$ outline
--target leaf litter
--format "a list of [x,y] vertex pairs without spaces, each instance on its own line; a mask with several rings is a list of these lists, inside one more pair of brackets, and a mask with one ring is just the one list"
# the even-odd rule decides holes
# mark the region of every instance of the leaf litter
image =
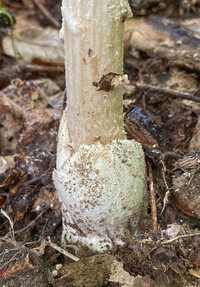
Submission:
[[[127,231],[124,247],[114,249],[110,254],[94,255],[80,246],[68,245],[66,251],[81,260],[75,262],[64,254],[60,248],[61,227],[61,214],[57,196],[51,176],[55,163],[57,129],[65,95],[64,73],[61,68],[56,76],[55,71],[59,65],[63,65],[60,55],[55,56],[55,62],[49,59],[47,53],[41,57],[26,56],[23,50],[19,53],[22,57],[19,66],[7,56],[3,55],[2,68],[8,80],[1,86],[0,99],[0,207],[3,212],[0,217],[1,251],[0,270],[4,286],[22,286],[21,282],[26,282],[23,286],[89,286],[148,286],[200,286],[200,249],[199,200],[200,196],[199,103],[194,99],[199,98],[199,48],[194,49],[194,44],[199,42],[199,21],[183,20],[175,8],[170,10],[168,1],[148,1],[142,1],[137,8],[130,0],[133,9],[140,17],[127,24],[128,30],[125,35],[125,72],[129,75],[130,85],[125,85],[124,110],[129,117],[125,122],[128,139],[135,138],[142,142],[147,158],[151,163],[157,212],[158,232],[153,231],[150,204],[148,213],[141,224],[141,231],[135,237]],[[42,18],[43,10],[25,1],[19,5],[25,5],[25,23],[34,22],[42,33],[48,31],[37,23],[34,17],[27,18],[37,10],[37,18]],[[192,17],[198,14],[199,1],[194,1],[188,10]],[[19,15],[23,12],[10,0],[10,8],[15,10],[17,26],[20,21]],[[55,38],[49,38],[45,45],[49,49],[57,45]],[[53,3],[51,0],[45,0],[40,3],[49,8],[52,16]],[[23,36],[28,38],[27,44],[31,44],[28,35],[31,29],[27,28]],[[157,16],[155,12],[163,10],[166,18]],[[35,45],[41,49],[41,42],[35,38]],[[154,12],[154,18],[140,15],[146,15]],[[23,69],[33,64],[31,70]],[[174,19],[168,19],[171,12]],[[165,202],[167,191],[170,195]],[[6,55],[9,49],[4,47]],[[16,30],[16,35],[22,35]],[[32,51],[29,45],[26,49]],[[159,3],[165,2],[164,7]],[[177,3],[170,7],[177,7]]]

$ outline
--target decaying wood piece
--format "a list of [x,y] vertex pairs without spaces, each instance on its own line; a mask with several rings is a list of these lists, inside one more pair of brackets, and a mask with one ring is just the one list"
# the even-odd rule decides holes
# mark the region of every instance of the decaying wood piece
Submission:
[[163,18],[141,18],[139,19],[131,19],[126,23],[126,27],[125,40],[129,38],[129,49],[134,48],[143,51],[152,56],[164,57],[169,60],[172,65],[176,65],[182,67],[192,70],[200,71],[200,35],[198,31],[198,27],[200,26],[200,21],[196,21],[196,28],[190,29],[188,22],[184,24],[184,23],[175,22],[175,21]]
[[[64,266],[60,271],[60,278],[56,279],[53,283],[53,287],[62,287],[67,286],[74,287],[78,287],[82,286],[87,287],[118,286],[135,287],[143,286],[148,287],[155,287],[154,281],[148,276],[132,276],[124,269],[123,262],[118,261],[115,257],[108,254],[100,254],[89,257],[82,258],[79,262]],[[165,287],[165,285],[158,285],[161,287]]]
[[22,287],[20,286],[27,287],[46,287],[50,286],[51,277],[50,273],[43,263],[41,259],[33,252],[29,249],[25,247],[21,246],[15,246],[15,244],[9,242],[5,242],[0,245],[0,285],[7,287]]

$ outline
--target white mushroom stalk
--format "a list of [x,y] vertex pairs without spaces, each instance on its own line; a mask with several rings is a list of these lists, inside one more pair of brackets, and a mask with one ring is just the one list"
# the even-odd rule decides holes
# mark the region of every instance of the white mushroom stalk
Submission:
[[124,20],[132,14],[127,0],[63,0],[62,8],[63,20],[62,33],[64,37],[65,49],[66,82],[67,90],[67,106],[62,117],[58,137],[57,162],[57,168],[54,172],[53,177],[62,207],[63,223],[63,242],[81,243],[98,252],[103,252],[118,244],[122,245],[126,230],[131,229],[135,231],[143,210],[146,193],[146,174],[143,150],[139,143],[126,140],[123,125],[123,119],[122,84],[127,81],[123,73],[123,42]]

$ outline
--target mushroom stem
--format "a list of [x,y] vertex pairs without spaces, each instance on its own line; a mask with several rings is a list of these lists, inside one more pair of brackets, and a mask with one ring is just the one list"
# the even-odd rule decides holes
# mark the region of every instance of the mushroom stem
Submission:
[[132,15],[127,0],[63,0],[62,8],[63,20],[63,25],[61,33],[64,36],[67,96],[67,106],[62,117],[58,136],[57,167],[53,175],[55,185],[61,202],[63,215],[63,241],[80,242],[95,251],[103,252],[117,244],[123,244],[123,238],[128,227],[135,230],[145,204],[144,196],[146,192],[146,174],[143,150],[139,143],[126,140],[123,125],[122,83],[127,81],[123,73],[123,35],[125,18]]
[[115,88],[112,84],[113,78],[119,78],[119,85],[123,71],[123,36],[124,26],[123,22],[126,16],[130,16],[131,12],[127,1],[110,0],[92,1],[65,0],[62,7],[63,19],[63,31],[65,42],[66,77],[67,89],[67,114],[69,133],[75,152],[82,143],[91,144],[98,140],[104,144],[116,139],[125,139],[123,124],[122,84]]

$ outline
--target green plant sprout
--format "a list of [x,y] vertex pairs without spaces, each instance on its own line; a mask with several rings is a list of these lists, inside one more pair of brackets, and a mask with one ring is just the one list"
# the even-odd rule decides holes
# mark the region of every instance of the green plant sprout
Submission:
[[17,54],[14,42],[13,28],[14,26],[14,19],[13,17],[6,9],[2,8],[2,4],[0,1],[0,16],[1,14],[7,17],[10,23],[11,33],[11,38],[12,44],[14,55],[14,57],[17,64],[18,61]]

